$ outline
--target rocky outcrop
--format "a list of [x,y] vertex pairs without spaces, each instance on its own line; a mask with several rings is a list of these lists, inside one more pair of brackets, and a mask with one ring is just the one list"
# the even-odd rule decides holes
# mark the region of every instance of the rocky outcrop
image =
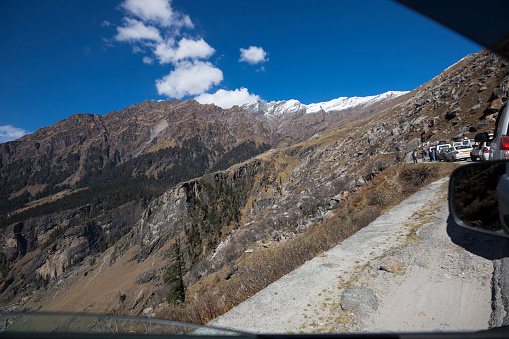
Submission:
[[[252,114],[237,106],[224,110],[214,105],[202,105],[193,100],[179,101],[146,101],[118,111],[113,111],[103,116],[92,114],[75,114],[51,126],[40,129],[15,141],[0,144],[0,178],[5,183],[0,189],[1,196],[12,197],[27,194],[22,203],[51,195],[68,187],[72,189],[89,185],[84,178],[97,176],[97,172],[107,171],[137,157],[171,147],[184,148],[186,140],[196,138],[198,144],[206,150],[206,170],[212,168],[229,150],[247,141],[253,141],[258,145],[265,144],[274,147],[287,146],[304,140],[319,132],[374,114],[390,104],[397,103],[399,99],[388,98],[381,101],[364,105],[355,110],[351,108],[338,111],[319,111],[312,114],[302,114],[299,110],[275,117]],[[138,167],[137,172],[149,175],[166,169],[164,164],[154,164],[150,170]],[[11,213],[13,209],[0,212]]]
[[[203,259],[212,253],[213,248],[209,248],[207,244],[218,244],[226,236],[223,230],[237,227],[241,209],[245,207],[248,196],[252,194],[256,183],[254,177],[264,172],[267,165],[258,159],[254,159],[244,163],[237,165],[226,171],[218,172],[177,185],[149,204],[129,235],[116,244],[113,261],[134,246],[139,246],[140,250],[135,257],[138,262],[143,261],[169,243],[179,242],[179,246],[187,250],[184,255],[185,263],[189,266],[198,259]],[[156,255],[166,257],[166,251]],[[225,215],[218,215],[219,210]]]

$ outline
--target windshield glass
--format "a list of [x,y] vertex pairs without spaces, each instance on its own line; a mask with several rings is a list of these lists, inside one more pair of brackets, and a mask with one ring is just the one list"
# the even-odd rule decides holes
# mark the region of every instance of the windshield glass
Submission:
[[509,93],[509,68],[505,59],[397,2],[378,0],[342,1],[226,0],[218,2],[195,0],[92,0],[84,2],[7,2],[3,7],[0,64],[3,113],[0,125],[0,331],[192,335],[211,334],[218,328],[238,334],[291,334],[483,331],[505,317],[496,298],[494,263],[504,253],[496,242],[456,232],[447,215],[447,181],[455,167],[488,159],[488,152],[459,144],[490,134]]

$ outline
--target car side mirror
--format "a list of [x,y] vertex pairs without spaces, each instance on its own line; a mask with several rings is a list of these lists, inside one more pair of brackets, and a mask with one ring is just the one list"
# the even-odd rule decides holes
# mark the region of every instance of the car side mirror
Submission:
[[466,229],[503,237],[509,238],[509,161],[492,161],[465,165],[458,168],[451,174],[449,185],[449,206],[450,214],[457,225]]

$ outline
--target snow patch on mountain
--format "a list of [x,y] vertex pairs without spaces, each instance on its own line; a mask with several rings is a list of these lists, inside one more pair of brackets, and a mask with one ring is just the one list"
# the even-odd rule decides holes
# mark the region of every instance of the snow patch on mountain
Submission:
[[326,102],[314,103],[307,105],[301,103],[297,100],[272,101],[268,103],[264,101],[257,101],[242,105],[242,107],[249,113],[258,115],[261,114],[268,116],[281,116],[287,114],[300,112],[309,114],[323,111],[327,112],[338,111],[360,106],[366,106],[385,100],[392,99],[405,94],[409,92],[406,91],[390,91],[379,95],[363,97],[342,97]]

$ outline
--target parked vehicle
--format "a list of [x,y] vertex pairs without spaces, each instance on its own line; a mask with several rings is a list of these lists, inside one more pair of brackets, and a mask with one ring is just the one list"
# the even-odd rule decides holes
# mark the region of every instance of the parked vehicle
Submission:
[[467,139],[462,140],[462,144],[468,146],[472,147],[474,144],[474,140],[469,138]]
[[481,160],[489,160],[489,154],[491,147],[491,141],[487,141],[489,142],[484,142],[482,146],[481,153]]
[[509,118],[508,107],[507,103],[498,116],[495,125],[495,131],[493,139],[489,153],[489,160],[496,160],[509,159]]
[[446,160],[445,155],[445,153],[451,146],[452,145],[447,143],[437,144],[436,149],[437,154],[436,156],[436,160],[440,161],[441,160],[445,161]]
[[470,153],[471,160],[474,161],[480,160],[481,144],[482,143],[476,143],[472,146],[472,150]]
[[470,157],[473,161],[480,160],[484,161],[489,160],[489,154],[491,146],[491,141],[488,141],[484,142],[480,142],[476,143],[472,146],[472,150],[470,153]]
[[470,158],[471,150],[472,152],[472,147],[467,146],[463,145],[458,145],[460,146],[454,146],[448,149],[445,154],[445,160],[448,161],[466,160],[466,159]]

